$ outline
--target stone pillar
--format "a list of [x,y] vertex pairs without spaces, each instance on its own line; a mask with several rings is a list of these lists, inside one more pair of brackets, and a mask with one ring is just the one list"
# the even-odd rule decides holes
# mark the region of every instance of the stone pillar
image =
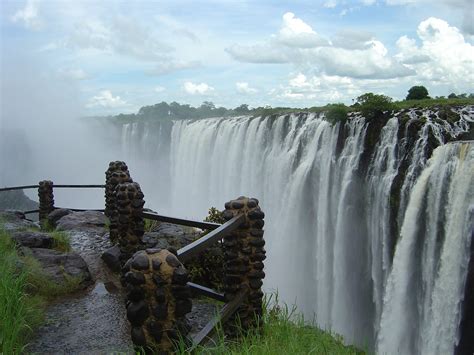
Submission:
[[48,180],[44,180],[39,182],[38,194],[39,200],[39,219],[41,227],[45,228],[48,220],[48,216],[54,209],[54,201],[53,186],[53,182]]
[[[239,197],[239,198],[226,203],[223,215],[225,220],[227,221],[240,214],[244,214],[246,217],[245,221],[238,229],[224,237],[224,290],[227,303],[234,298],[238,292],[244,289],[248,289],[249,293],[244,302],[243,306],[238,309],[237,316],[243,330],[247,330],[258,325],[262,315],[263,309],[262,310],[263,293],[261,289],[265,275],[263,270],[266,253],[264,248],[265,242],[263,238],[264,215],[259,206],[259,202],[256,198]],[[234,322],[230,321],[226,331],[232,336],[237,335],[235,327],[230,325]]]
[[188,273],[177,257],[168,250],[151,249],[144,251],[139,251],[125,264],[122,270],[125,274],[123,278],[127,294],[127,317],[131,324],[131,337],[135,345],[143,347],[146,351],[151,353],[166,354],[173,353],[175,349],[175,342],[179,342],[179,339],[185,339],[190,329],[185,316],[191,311],[192,307],[189,290],[186,284],[188,280]]
[[[115,181],[118,179],[112,180],[112,175],[115,171],[119,173],[122,172],[130,177],[127,165],[122,161],[114,161],[109,163],[109,167],[105,173],[106,177],[105,192],[105,210],[104,214],[110,218],[112,212],[115,208],[115,193],[114,193],[116,186],[119,182]],[[129,181],[120,181],[123,182],[132,182],[131,180]]]
[[110,223],[109,226],[110,238],[113,243],[116,243],[118,239],[118,216],[117,203],[115,191],[117,186],[122,183],[127,183],[132,182],[127,166],[124,162],[118,161],[109,163],[109,168],[106,172],[105,205],[105,214],[109,219]]
[[[143,199],[144,196],[138,183],[132,182],[118,184],[115,191],[116,197],[116,209],[111,220],[117,221],[117,234],[118,242],[121,253],[122,263],[129,259],[137,251],[144,248],[142,238],[144,231],[144,221],[141,215],[145,201]],[[112,180],[116,174],[124,174],[122,173],[113,173]]]

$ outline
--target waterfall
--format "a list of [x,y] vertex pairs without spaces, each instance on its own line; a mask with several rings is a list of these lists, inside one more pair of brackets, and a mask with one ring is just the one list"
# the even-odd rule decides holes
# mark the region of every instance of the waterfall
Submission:
[[391,271],[387,281],[384,300],[384,306],[377,345],[377,353],[392,353],[396,351],[403,354],[451,354],[458,339],[457,329],[460,322],[461,301],[463,297],[466,268],[469,256],[471,230],[474,226],[472,215],[474,196],[474,150],[471,144],[461,143],[441,146],[436,149],[426,168],[416,182],[407,207],[399,241],[397,245]]
[[454,124],[440,120],[436,112],[425,110],[421,115],[412,110],[406,123],[398,114],[386,120],[376,142],[368,143],[369,122],[356,114],[346,123],[329,124],[322,114],[291,114],[282,116],[215,118],[166,122],[139,121],[122,125],[122,148],[133,178],[141,184],[149,207],[166,214],[201,220],[212,205],[222,209],[224,202],[242,195],[257,197],[266,215],[265,235],[267,252],[265,288],[267,292],[277,291],[280,298],[290,305],[295,304],[309,322],[342,335],[345,341],[379,353],[426,354],[452,352],[457,341],[466,271],[469,260],[469,232],[472,228],[473,185],[474,147],[470,143],[445,143],[470,129],[473,114],[458,111],[460,119]]

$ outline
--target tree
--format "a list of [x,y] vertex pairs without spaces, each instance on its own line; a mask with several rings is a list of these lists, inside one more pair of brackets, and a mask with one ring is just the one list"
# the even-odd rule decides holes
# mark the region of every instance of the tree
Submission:
[[384,113],[384,111],[388,111],[393,109],[392,98],[384,95],[380,95],[371,93],[366,93],[356,98],[356,103],[360,104],[359,108],[361,112],[366,118],[371,119]]
[[414,86],[409,89],[408,94],[406,98],[406,100],[416,100],[429,99],[429,97],[428,90],[423,86]]
[[457,95],[454,93],[452,93],[448,95],[448,99],[453,99],[457,98]]

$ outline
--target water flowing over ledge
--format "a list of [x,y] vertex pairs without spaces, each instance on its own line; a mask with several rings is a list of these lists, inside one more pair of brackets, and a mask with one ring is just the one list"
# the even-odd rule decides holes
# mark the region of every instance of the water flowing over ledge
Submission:
[[122,151],[133,170],[141,173],[137,178],[147,193],[149,207],[183,217],[202,218],[210,206],[222,207],[224,201],[240,195],[257,196],[267,214],[266,227],[268,260],[265,286],[268,291],[278,289],[280,297],[288,303],[295,303],[309,320],[314,319],[319,326],[342,334],[347,342],[382,353],[452,353],[460,337],[459,330],[469,256],[470,232],[473,228],[474,182],[474,145],[470,142],[445,144],[469,130],[474,116],[470,107],[470,113],[458,111],[460,118],[455,124],[440,120],[435,112],[424,110],[421,115],[413,111],[372,122],[353,114],[346,124],[339,123],[332,125],[316,114],[295,114],[283,116],[219,118],[165,122],[143,122],[127,123],[122,126]]

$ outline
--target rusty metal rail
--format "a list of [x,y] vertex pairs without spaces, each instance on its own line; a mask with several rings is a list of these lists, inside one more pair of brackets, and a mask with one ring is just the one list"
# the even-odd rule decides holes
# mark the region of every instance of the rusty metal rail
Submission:
[[209,233],[195,241],[178,250],[178,256],[181,261],[185,262],[203,251],[211,245],[221,239],[226,235],[238,228],[242,224],[245,219],[245,215],[238,215],[233,218]]
[[214,317],[206,325],[198,334],[193,337],[193,344],[190,349],[187,349],[187,351],[192,352],[201,344],[207,339],[210,339],[216,331],[217,327],[221,324],[225,323],[238,309],[242,305],[245,298],[247,296],[248,290],[242,290],[233,300],[226,304],[224,306],[219,313],[219,314]]
[[150,212],[142,212],[141,215],[143,218],[148,219],[169,223],[186,226],[194,227],[207,230],[213,230],[219,228],[221,224],[205,222],[196,221],[165,216]]

